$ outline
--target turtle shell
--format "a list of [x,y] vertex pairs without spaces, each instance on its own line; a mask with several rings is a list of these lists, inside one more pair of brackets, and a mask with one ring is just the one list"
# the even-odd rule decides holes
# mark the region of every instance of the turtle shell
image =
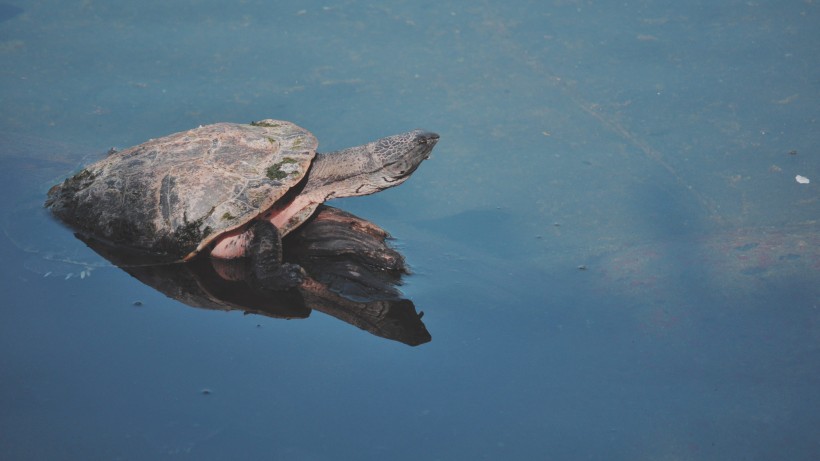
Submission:
[[118,152],[113,153],[51,189],[46,203],[59,218],[81,233],[112,244],[129,246],[155,254],[168,255],[175,259],[189,259],[222,234],[242,226],[268,209],[304,177],[315,155],[318,142],[310,132],[289,122],[268,119],[250,124],[218,123],[167,136]]

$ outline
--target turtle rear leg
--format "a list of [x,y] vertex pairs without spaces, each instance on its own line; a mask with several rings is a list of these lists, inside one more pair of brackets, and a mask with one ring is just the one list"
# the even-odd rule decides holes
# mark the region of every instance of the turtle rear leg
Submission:
[[285,290],[299,285],[305,279],[305,273],[301,266],[294,264],[282,262],[282,244],[280,232],[273,224],[266,220],[258,220],[253,226],[253,236],[248,247],[248,254],[254,279],[264,288],[276,290]]

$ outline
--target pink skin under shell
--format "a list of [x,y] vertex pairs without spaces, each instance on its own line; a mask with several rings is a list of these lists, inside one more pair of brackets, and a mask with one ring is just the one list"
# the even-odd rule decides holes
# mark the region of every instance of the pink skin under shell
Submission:
[[[225,235],[219,238],[210,253],[212,257],[223,259],[231,259],[245,256],[248,246],[253,238],[253,232],[251,228],[245,226],[226,233]],[[270,221],[273,225],[279,229],[284,228],[285,223],[301,210],[310,205],[312,201],[309,197],[303,197],[299,196],[282,209],[273,208],[262,215],[257,219],[265,219]]]

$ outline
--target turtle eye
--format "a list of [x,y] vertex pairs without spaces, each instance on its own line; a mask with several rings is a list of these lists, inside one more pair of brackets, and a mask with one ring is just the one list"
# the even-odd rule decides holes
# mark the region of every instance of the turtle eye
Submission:
[[435,133],[429,132],[419,132],[416,137],[417,143],[421,145],[429,144],[430,142],[434,142],[439,139],[439,135]]

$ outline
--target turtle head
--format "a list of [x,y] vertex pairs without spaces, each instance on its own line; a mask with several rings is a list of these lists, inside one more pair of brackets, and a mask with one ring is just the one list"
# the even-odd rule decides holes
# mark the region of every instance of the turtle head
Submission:
[[421,130],[415,130],[405,133],[386,137],[374,142],[369,145],[375,170],[372,178],[378,188],[380,183],[382,189],[395,186],[405,181],[431,153],[439,138],[438,134]]
[[323,197],[322,201],[332,198],[355,196],[371,194],[401,184],[416,170],[422,161],[429,157],[439,138],[438,134],[421,130],[415,130],[410,132],[386,137],[367,144],[338,151],[317,155],[309,173],[305,192]]

